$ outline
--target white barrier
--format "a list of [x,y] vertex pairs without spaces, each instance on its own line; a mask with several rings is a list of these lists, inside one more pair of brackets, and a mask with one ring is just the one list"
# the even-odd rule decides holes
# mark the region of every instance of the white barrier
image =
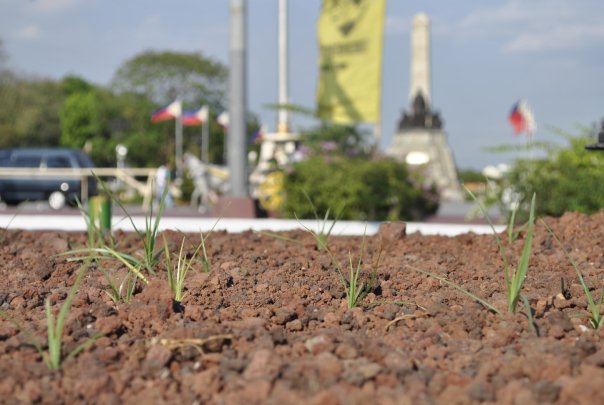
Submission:
[[[20,214],[15,216],[9,215],[0,215],[0,229],[7,229],[82,231],[87,230],[83,217],[76,215],[24,215]],[[320,225],[314,220],[305,220],[301,221],[276,219],[230,219],[222,218],[216,225],[215,230],[224,230],[231,233],[240,233],[248,230],[257,231],[270,231],[274,232],[301,229],[305,226],[314,231],[318,231]],[[435,235],[452,236],[470,232],[478,234],[492,233],[491,227],[487,225],[465,224],[448,224],[407,222],[407,234],[418,232],[424,235]],[[216,222],[216,218],[176,217],[163,217],[160,221],[159,230],[178,230],[184,232],[208,232]],[[377,233],[380,222],[342,221],[337,221],[332,231],[332,235],[371,235]],[[122,216],[113,216],[112,220],[113,228],[128,231],[134,231],[130,219]],[[139,230],[145,230],[145,216],[133,216],[132,219]],[[497,233],[504,230],[505,226],[496,226]]]

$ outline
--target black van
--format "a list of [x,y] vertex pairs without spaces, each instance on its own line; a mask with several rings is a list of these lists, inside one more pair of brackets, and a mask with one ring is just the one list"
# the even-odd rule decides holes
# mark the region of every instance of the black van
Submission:
[[[29,200],[47,200],[52,209],[61,209],[66,203],[73,204],[77,198],[81,198],[81,178],[68,176],[63,178],[57,178],[42,176],[18,176],[10,177],[0,176],[0,199],[10,205]],[[95,166],[87,155],[78,149],[64,148],[13,148],[11,149],[0,149],[0,168],[38,168],[42,170],[54,168],[91,168]],[[88,196],[96,194],[96,182],[93,177],[88,177]]]

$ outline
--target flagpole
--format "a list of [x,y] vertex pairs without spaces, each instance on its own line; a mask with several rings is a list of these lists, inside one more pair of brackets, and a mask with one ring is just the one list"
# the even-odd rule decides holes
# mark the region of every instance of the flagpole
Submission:
[[382,129],[381,124],[381,119],[379,119],[375,122],[374,127],[374,136],[375,142],[374,149],[374,153],[378,153],[379,151],[380,146]]
[[176,163],[175,161],[176,171],[176,179],[182,179],[183,173],[182,163],[183,147],[183,133],[182,116],[182,112],[176,116],[175,125],[175,155]]
[[202,123],[202,132],[201,153],[201,157],[202,161],[208,164],[210,163],[209,160],[209,112]]
[[277,132],[282,134],[289,133],[289,118],[288,110],[284,107],[288,102],[288,66],[287,51],[288,39],[287,35],[288,25],[288,17],[287,0],[279,0],[278,9],[279,9],[278,32],[279,66],[279,79],[278,102],[280,106],[278,113],[278,123]]

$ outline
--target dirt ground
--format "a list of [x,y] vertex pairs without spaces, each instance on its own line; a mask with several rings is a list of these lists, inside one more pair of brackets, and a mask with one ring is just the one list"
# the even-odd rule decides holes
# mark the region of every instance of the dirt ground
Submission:
[[[0,307],[22,326],[0,319],[0,403],[105,404],[205,403],[220,404],[598,404],[604,403],[604,330],[590,328],[586,300],[575,271],[549,232],[538,222],[528,272],[523,290],[533,312],[533,327],[522,304],[514,315],[507,312],[502,260],[493,235],[466,234],[455,237],[404,235],[396,224],[366,239],[361,279],[366,281],[381,249],[374,286],[358,308],[347,309],[344,288],[328,253],[318,250],[312,236],[303,231],[283,233],[294,242],[251,232],[238,234],[214,233],[207,240],[211,272],[204,273],[198,260],[186,281],[186,295],[179,305],[169,287],[163,258],[145,286],[140,281],[130,302],[112,302],[104,272],[120,279],[128,271],[115,261],[103,260],[89,267],[66,319],[63,340],[64,356],[95,333],[104,334],[75,357],[64,360],[60,370],[50,370],[32,344],[32,335],[46,349],[45,299],[49,298],[56,314],[76,278],[79,264],[55,255],[86,245],[85,233],[0,230]],[[574,258],[596,296],[604,284],[604,211],[592,216],[568,213],[559,219],[545,219]],[[355,264],[363,245],[362,237],[334,237],[329,240],[330,249],[344,267],[350,251]],[[448,279],[500,309],[501,314],[494,313],[445,283],[415,271],[414,266]],[[116,249],[136,256],[143,247],[137,234],[115,234]],[[510,245],[504,241],[511,263],[516,266],[526,235],[522,234]],[[183,234],[166,232],[173,254],[177,254]],[[191,255],[200,235],[187,235],[186,251]]]

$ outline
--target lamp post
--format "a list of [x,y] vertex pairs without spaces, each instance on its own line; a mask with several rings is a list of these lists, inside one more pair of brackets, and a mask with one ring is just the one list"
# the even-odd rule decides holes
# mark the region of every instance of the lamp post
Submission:
[[602,122],[602,127],[598,135],[598,143],[589,145],[586,145],[585,149],[590,150],[604,150],[604,119]]
[[246,109],[247,105],[246,88],[246,0],[230,0],[230,73],[229,82],[230,86],[229,93],[229,133],[227,139],[228,146],[227,155],[227,161],[230,172],[230,196],[235,197],[247,197],[248,193],[247,186],[248,180],[246,170]]

